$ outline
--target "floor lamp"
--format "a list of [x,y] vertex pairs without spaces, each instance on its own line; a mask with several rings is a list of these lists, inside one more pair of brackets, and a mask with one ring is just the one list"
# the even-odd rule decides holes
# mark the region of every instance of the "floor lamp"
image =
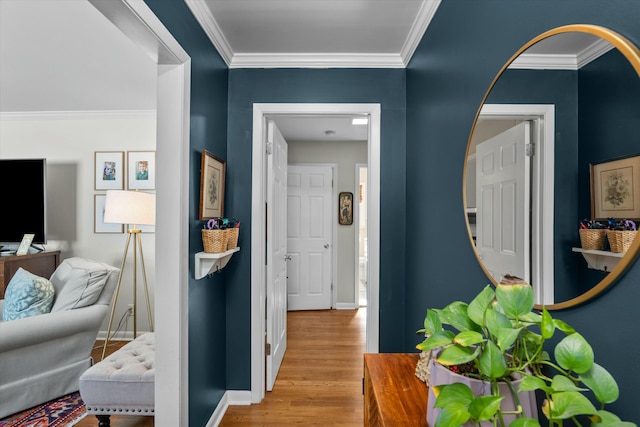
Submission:
[[110,190],[106,192],[104,219],[104,223],[117,223],[133,227],[127,230],[128,235],[121,264],[119,276],[112,304],[107,333],[101,358],[104,359],[111,332],[126,261],[130,244],[133,241],[133,339],[137,337],[137,277],[138,273],[137,258],[139,252],[142,276],[144,281],[144,286],[150,330],[153,331],[153,323],[142,246],[141,236],[142,232],[136,225],[155,225],[155,194],[136,191]]

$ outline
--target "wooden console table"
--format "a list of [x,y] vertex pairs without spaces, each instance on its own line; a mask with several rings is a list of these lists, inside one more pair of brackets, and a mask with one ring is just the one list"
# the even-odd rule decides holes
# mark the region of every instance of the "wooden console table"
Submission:
[[420,354],[402,353],[392,353],[388,354],[364,354],[364,425],[372,427],[383,426],[407,426],[418,427],[427,426],[426,417],[426,411],[428,395],[428,386],[415,376],[415,369]]
[[0,299],[4,299],[5,290],[11,279],[20,267],[38,276],[44,277],[48,279],[56,269],[60,262],[60,251],[45,251],[24,255],[16,255],[0,256]]

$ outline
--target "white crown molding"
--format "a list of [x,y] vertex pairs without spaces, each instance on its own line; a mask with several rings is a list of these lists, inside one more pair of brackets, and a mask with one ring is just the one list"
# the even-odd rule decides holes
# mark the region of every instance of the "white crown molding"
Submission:
[[422,4],[420,9],[405,41],[400,54],[405,67],[407,66],[416,49],[423,37],[441,2],[441,0],[425,0]]
[[156,110],[93,110],[91,111],[36,111],[14,112],[0,112],[0,120],[49,120],[72,119],[124,118],[122,119],[141,118],[156,118]]
[[562,55],[558,54],[529,54],[523,53],[509,65],[508,69],[533,69],[564,70],[577,70],[598,58],[613,48],[613,45],[604,40],[599,40],[577,54],[566,54]]
[[233,51],[230,45],[209,9],[202,0],[185,0],[185,2],[198,22],[225,62],[229,66],[232,62],[234,55]]
[[312,54],[308,53],[281,53],[265,54],[240,53],[235,54],[229,68],[404,68],[405,65],[401,57],[397,54],[377,54],[343,53]]

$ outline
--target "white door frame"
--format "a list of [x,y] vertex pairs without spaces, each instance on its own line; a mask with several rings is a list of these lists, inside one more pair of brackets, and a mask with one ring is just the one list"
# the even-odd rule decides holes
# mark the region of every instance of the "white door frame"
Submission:
[[[336,182],[337,180],[337,169],[338,165],[335,163],[310,163],[306,162],[298,163],[294,162],[292,163],[288,163],[289,166],[296,166],[303,167],[312,166],[322,166],[331,168],[332,178],[333,183],[332,187],[331,212],[337,212],[338,208],[338,194]],[[332,284],[337,284],[337,251],[336,247],[337,237],[337,230],[336,221],[331,221],[331,246],[332,250],[331,263],[331,276]],[[331,299],[331,308],[336,308],[337,300],[337,292],[334,285],[334,289],[330,290],[332,294]]]
[[[356,278],[354,286],[355,286],[355,306],[356,308],[360,306],[360,300],[359,296],[360,292],[359,259],[359,242],[360,214],[359,202],[357,203],[353,202],[353,209],[355,233],[355,264]],[[366,163],[355,163],[355,187],[357,194],[353,196],[355,198],[360,196],[360,169],[369,167]],[[368,190],[368,183],[367,185],[367,192]],[[368,292],[368,285],[367,287],[367,294]]]
[[304,114],[309,115],[327,115],[367,114],[370,118],[368,148],[368,179],[370,191],[368,202],[369,225],[368,236],[370,244],[369,283],[370,300],[367,311],[366,352],[377,353],[379,348],[379,308],[378,304],[379,282],[380,198],[380,131],[381,111],[380,104],[273,103],[254,103],[253,108],[252,166],[251,275],[251,402],[258,403],[263,399],[265,391],[265,343],[264,339],[265,323],[265,246],[264,242],[265,228],[265,173],[266,151],[262,144],[266,126],[265,116],[281,114],[286,115]]
[[537,304],[549,305],[554,303],[554,248],[553,243],[554,204],[555,104],[485,104],[482,108],[480,116],[485,119],[504,119],[533,120],[533,141],[537,142],[536,151],[531,167],[532,173],[531,204],[532,208],[531,225],[531,259],[532,283]]
[[189,249],[188,243],[189,169],[190,84],[190,58],[143,0],[89,0],[93,5],[158,64],[156,161],[159,169],[164,171],[157,178],[156,207],[156,248],[163,248],[156,251],[156,278],[154,307],[156,324],[155,341],[156,354],[155,401],[155,426],[188,426],[189,395],[188,390],[188,271]]

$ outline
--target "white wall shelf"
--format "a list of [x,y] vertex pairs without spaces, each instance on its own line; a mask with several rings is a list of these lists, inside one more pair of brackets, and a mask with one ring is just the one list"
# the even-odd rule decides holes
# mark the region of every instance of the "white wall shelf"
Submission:
[[195,278],[200,279],[206,276],[217,272],[226,266],[234,253],[239,251],[240,247],[238,247],[219,253],[213,253],[199,252],[195,254]]
[[571,251],[581,253],[587,262],[589,268],[609,272],[613,270],[620,260],[625,254],[608,251],[596,250],[590,250],[574,247]]

